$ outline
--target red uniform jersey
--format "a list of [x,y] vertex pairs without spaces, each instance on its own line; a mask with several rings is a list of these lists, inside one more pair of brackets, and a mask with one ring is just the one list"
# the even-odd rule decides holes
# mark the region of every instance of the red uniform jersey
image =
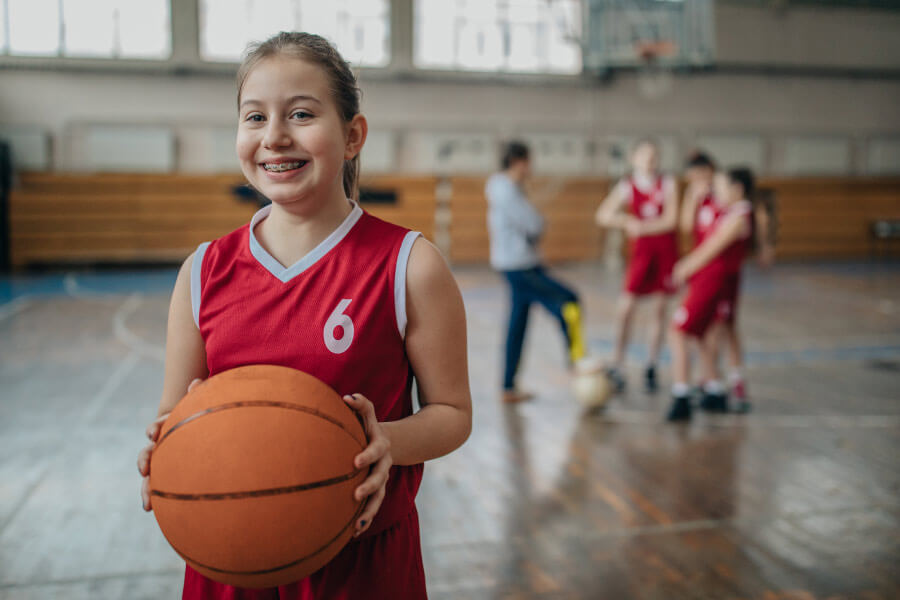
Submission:
[[[733,241],[706,265],[691,277],[688,292],[681,306],[673,316],[673,321],[678,328],[689,334],[702,337],[715,318],[731,323],[735,320],[739,287],[740,271],[747,245],[747,236]],[[711,235],[729,219],[735,217],[752,219],[752,212],[750,202],[742,201],[723,209],[718,209],[712,225],[704,232],[703,240]]]
[[[210,376],[241,365],[268,364],[287,366],[314,375],[343,395],[361,393],[373,403],[379,421],[395,421],[413,414],[411,392],[413,375],[405,349],[406,307],[406,267],[411,248],[419,234],[377,219],[355,205],[348,218],[327,238],[296,264],[285,268],[260,245],[253,232],[254,226],[268,215],[272,207],[262,208],[248,225],[197,249],[192,267],[192,301],[195,321],[204,340]],[[411,518],[422,472],[421,465],[392,467],[383,502],[369,530],[343,551],[341,557],[362,541]],[[331,579],[350,578],[349,572]],[[331,597],[345,597],[335,592]]]
[[700,245],[712,230],[716,220],[719,215],[720,208],[711,194],[706,194],[700,202],[695,213],[694,226],[694,231],[695,247]]
[[[630,240],[630,259],[625,281],[625,288],[627,292],[638,296],[655,293],[674,293],[674,288],[671,282],[671,271],[677,259],[677,239],[674,230],[658,234],[641,236]],[[630,191],[629,212],[641,221],[655,219],[662,216],[665,206],[665,179],[659,175],[647,191],[638,186],[634,178],[630,178],[624,182]]]
[[746,235],[734,241],[730,244],[704,268],[713,271],[735,274],[740,271],[746,252],[748,244],[748,239],[752,230],[752,207],[750,201],[742,200],[724,209],[718,209],[714,223],[706,235],[711,234],[730,218],[739,217],[746,220],[748,226]]

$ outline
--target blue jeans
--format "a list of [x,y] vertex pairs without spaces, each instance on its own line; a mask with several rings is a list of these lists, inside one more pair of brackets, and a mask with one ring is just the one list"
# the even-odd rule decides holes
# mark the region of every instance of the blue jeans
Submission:
[[542,266],[529,269],[502,272],[510,286],[511,298],[511,308],[505,350],[505,364],[503,380],[503,389],[508,390],[514,389],[514,381],[521,355],[530,306],[534,301],[544,306],[559,322],[568,349],[570,338],[567,325],[561,310],[566,303],[579,302],[576,294],[564,285],[548,276]]

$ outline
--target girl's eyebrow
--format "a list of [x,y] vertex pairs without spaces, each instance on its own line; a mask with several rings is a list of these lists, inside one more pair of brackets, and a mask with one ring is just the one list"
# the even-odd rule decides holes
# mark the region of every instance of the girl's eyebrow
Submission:
[[[320,104],[322,103],[315,97],[310,95],[296,95],[288,99],[288,104],[292,104],[298,101],[311,101]],[[245,105],[252,104],[258,105],[263,103],[261,101],[253,99],[249,99],[243,101],[240,106],[242,109]]]

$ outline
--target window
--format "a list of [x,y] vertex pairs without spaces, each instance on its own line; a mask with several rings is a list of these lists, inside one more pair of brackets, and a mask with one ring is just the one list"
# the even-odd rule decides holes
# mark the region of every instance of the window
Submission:
[[248,43],[263,40],[280,31],[306,31],[321,35],[333,43],[351,64],[366,66],[386,66],[390,60],[389,37],[389,0],[332,0],[325,2],[318,0],[200,0],[200,54],[207,61],[238,62]]
[[155,59],[167,59],[171,54],[171,21],[168,0],[0,0],[0,53],[12,55]]
[[415,27],[414,64],[421,68],[450,69],[470,71],[499,71],[529,73],[579,73],[582,67],[580,46],[582,15],[581,0],[415,0]]

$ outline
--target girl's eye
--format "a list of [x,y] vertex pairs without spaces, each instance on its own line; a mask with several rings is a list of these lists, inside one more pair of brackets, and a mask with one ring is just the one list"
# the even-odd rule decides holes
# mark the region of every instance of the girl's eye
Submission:
[[294,118],[302,120],[307,119],[312,117],[313,115],[305,111],[299,110],[291,114],[292,118]]
[[255,113],[248,116],[247,116],[245,120],[251,122],[261,122],[265,119],[264,118],[261,114]]

